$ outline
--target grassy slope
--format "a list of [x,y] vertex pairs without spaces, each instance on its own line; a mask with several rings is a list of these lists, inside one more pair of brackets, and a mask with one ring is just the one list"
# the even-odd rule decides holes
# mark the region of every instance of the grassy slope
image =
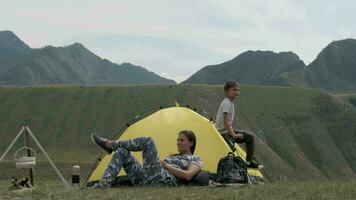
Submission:
[[[23,124],[28,124],[54,159],[70,166],[75,163],[88,163],[93,162],[99,154],[97,148],[92,144],[88,136],[91,132],[95,132],[112,137],[116,131],[137,115],[160,105],[171,104],[177,101],[183,104],[187,104],[214,115],[223,96],[220,86],[191,85],[151,86],[126,86],[99,86],[87,87],[65,86],[21,87],[0,87],[0,136],[1,140],[0,149],[2,153]],[[284,179],[315,179],[338,178],[346,179],[355,177],[356,163],[354,154],[356,150],[352,145],[355,140],[356,126],[353,121],[356,117],[356,109],[339,98],[335,98],[321,91],[308,89],[281,87],[243,86],[241,96],[236,105],[239,128],[249,130],[256,133],[258,137],[256,150],[258,159],[265,165],[266,171],[273,180]],[[7,175],[8,170],[0,170]],[[82,166],[88,168],[86,164]]]
[[[324,177],[335,178],[347,178],[353,173],[346,161],[344,155],[350,156],[353,153],[345,149],[341,152],[337,145],[335,144],[336,134],[344,134],[345,128],[332,128],[328,126],[331,123],[342,124],[342,118],[346,115],[355,116],[355,110],[351,109],[349,113],[340,112],[338,117],[325,119],[326,115],[330,115],[328,108],[334,106],[341,110],[344,108],[342,104],[333,102],[334,98],[320,91],[305,89],[300,89],[263,87],[259,87],[252,90],[245,90],[246,98],[241,98],[241,104],[240,108],[242,114],[246,113],[244,117],[248,120],[248,124],[255,124],[258,135],[285,161],[289,164],[298,177],[306,177],[320,178]],[[325,100],[326,104],[320,104],[319,100]],[[265,162],[269,162],[262,157],[259,158]],[[350,124],[355,132],[355,125]],[[345,138],[340,140],[346,142]]]

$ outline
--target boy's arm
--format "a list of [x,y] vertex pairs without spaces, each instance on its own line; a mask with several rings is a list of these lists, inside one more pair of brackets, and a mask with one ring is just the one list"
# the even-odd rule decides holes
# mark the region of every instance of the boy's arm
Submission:
[[224,121],[224,127],[228,132],[234,139],[243,139],[240,137],[244,137],[240,135],[242,134],[236,134],[232,127],[228,122],[228,113],[226,112],[223,113]]

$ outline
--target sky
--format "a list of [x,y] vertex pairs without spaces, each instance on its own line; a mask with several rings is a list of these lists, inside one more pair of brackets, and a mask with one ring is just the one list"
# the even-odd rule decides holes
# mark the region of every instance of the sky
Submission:
[[95,54],[116,63],[127,62],[141,66],[162,76],[181,82],[206,65],[218,64],[227,61],[248,50],[270,50],[275,52],[288,51],[293,51],[308,65],[326,45],[334,40],[349,38],[356,38],[356,11],[356,1],[352,0],[249,0],[152,0],[148,1],[128,0],[34,0],[0,0],[0,30],[11,30],[32,48],[40,48],[47,45],[58,46],[67,46],[79,41]]

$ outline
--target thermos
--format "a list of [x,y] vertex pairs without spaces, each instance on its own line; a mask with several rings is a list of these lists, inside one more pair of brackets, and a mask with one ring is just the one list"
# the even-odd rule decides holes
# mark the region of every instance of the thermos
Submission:
[[76,188],[79,188],[80,186],[80,166],[78,165],[74,165],[72,168],[72,186]]

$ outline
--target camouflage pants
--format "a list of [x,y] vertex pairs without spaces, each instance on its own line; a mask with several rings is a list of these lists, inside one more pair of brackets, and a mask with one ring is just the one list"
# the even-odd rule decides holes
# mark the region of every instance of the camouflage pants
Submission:
[[[154,142],[151,137],[142,137],[124,141],[117,141],[113,142],[113,147],[114,151],[111,162],[105,171],[103,176],[100,182],[105,185],[110,186],[117,176],[122,167],[130,179],[133,185],[137,186],[148,185],[175,186],[177,185],[177,181],[175,177],[169,172],[161,166],[158,153]],[[142,151],[143,165],[140,164],[135,157],[131,155],[130,151]]]

